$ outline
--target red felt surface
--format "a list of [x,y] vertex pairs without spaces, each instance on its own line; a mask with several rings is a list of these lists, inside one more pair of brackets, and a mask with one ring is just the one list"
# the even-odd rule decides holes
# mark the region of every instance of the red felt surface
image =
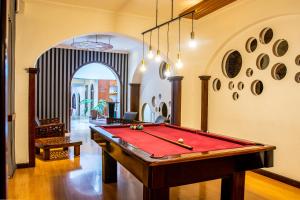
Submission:
[[163,137],[176,142],[180,138],[184,139],[184,144],[194,147],[190,150],[155,137],[138,130],[132,130],[127,126],[110,126],[101,127],[113,135],[118,137],[138,148],[139,148],[155,157],[160,157],[172,155],[189,153],[198,152],[205,152],[209,151],[227,149],[238,148],[246,146],[252,143],[235,140],[221,136],[220,138],[215,134],[211,136],[205,133],[196,134],[196,133],[160,124],[161,125],[144,125],[144,131],[145,131],[158,136]]

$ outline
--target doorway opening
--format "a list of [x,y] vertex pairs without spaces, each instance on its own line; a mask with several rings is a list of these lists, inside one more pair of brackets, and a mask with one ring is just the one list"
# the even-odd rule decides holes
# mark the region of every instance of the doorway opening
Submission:
[[81,128],[77,126],[85,126],[90,123],[99,125],[100,124],[106,124],[106,119],[109,115],[108,103],[114,103],[114,107],[113,112],[114,117],[120,117],[120,96],[121,92],[120,83],[119,79],[115,72],[109,67],[103,64],[99,63],[91,63],[83,66],[77,70],[72,79],[71,84],[71,130],[77,130]]

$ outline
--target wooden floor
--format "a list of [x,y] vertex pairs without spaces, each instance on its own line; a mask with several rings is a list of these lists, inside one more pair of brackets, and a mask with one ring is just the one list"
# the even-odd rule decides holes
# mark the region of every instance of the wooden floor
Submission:
[[[81,150],[81,156],[74,158],[73,153],[71,148],[69,155],[70,159],[51,161],[43,161],[37,157],[36,162],[36,167],[29,169],[18,169],[13,178],[8,181],[9,188],[8,193],[10,199],[19,199],[68,200],[101,199],[110,200],[142,200],[142,184],[122,166],[118,165],[118,183],[114,184],[103,184],[101,174],[101,150],[96,143],[90,140],[89,130],[87,129],[88,125],[87,121],[82,121],[73,128],[71,137],[82,139],[83,143]],[[246,185],[245,200],[300,200],[300,189],[295,188],[282,183],[248,171],[246,178]],[[220,180],[215,180],[207,182],[172,188],[170,194],[172,200],[215,200],[220,199]]]

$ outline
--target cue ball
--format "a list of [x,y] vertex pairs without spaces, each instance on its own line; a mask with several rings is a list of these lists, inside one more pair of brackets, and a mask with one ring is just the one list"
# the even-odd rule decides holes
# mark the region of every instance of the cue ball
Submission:
[[184,140],[181,138],[179,138],[178,141],[180,143],[184,143]]

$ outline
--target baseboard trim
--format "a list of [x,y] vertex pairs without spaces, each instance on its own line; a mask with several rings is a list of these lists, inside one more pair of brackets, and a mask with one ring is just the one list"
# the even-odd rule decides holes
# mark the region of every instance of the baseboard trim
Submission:
[[272,172],[266,170],[260,169],[256,169],[258,170],[254,170],[252,171],[256,173],[270,178],[284,183],[295,187],[300,188],[300,182],[296,180],[292,179],[289,178]]
[[29,163],[18,163],[20,164],[16,164],[18,170],[19,169],[26,168],[30,168],[30,167]]

